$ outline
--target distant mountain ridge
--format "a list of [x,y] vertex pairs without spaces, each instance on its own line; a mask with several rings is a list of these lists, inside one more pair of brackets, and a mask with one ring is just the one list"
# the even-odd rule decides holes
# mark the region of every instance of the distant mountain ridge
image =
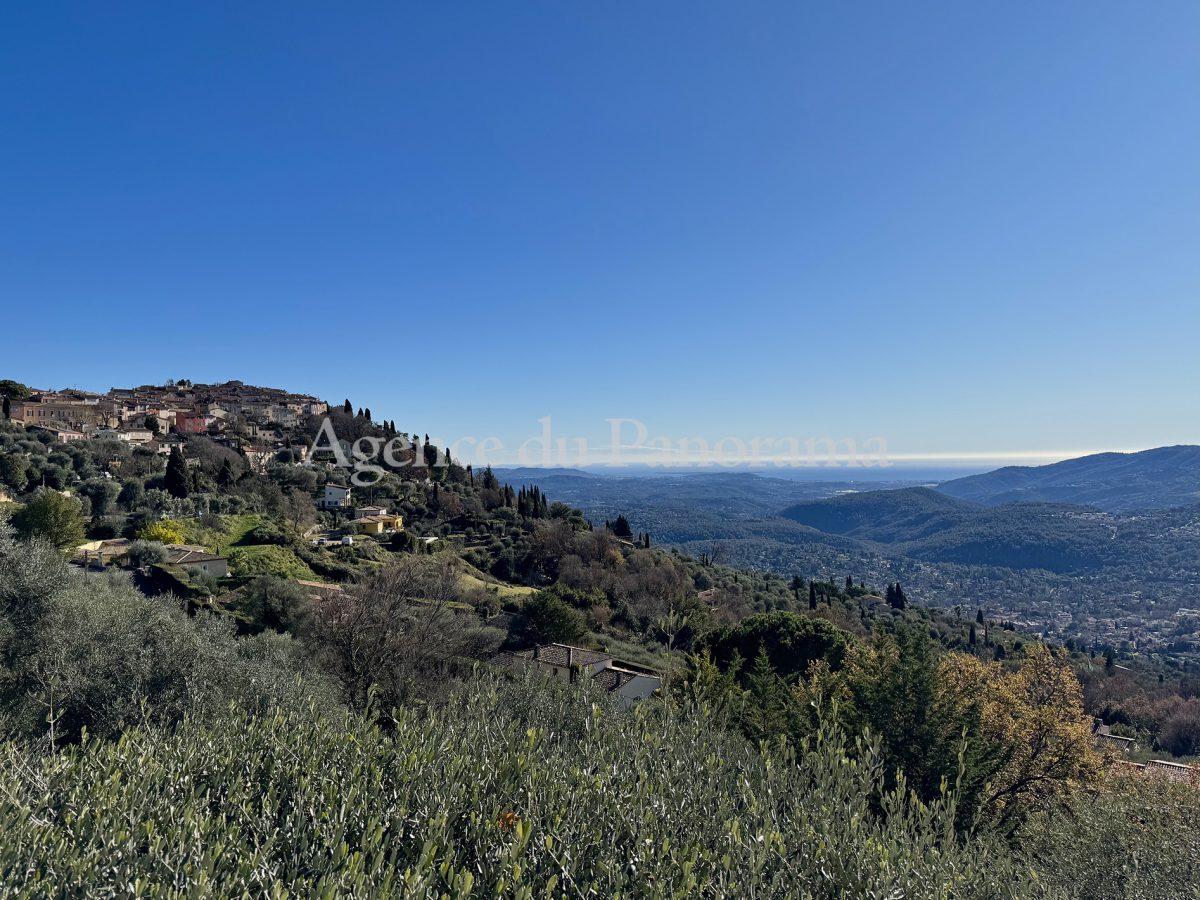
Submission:
[[1101,453],[1037,467],[1011,466],[942,483],[936,490],[954,498],[992,506],[1016,502],[1043,502],[1082,505],[1119,513],[1184,506],[1200,503],[1200,445],[1178,445],[1131,453]]
[[855,493],[800,503],[784,509],[780,514],[784,517],[823,532],[883,543],[915,540],[933,535],[965,523],[983,508],[977,504],[959,500],[925,487]]
[[1029,502],[987,506],[952,498],[924,488],[874,491],[800,503],[782,510],[781,517],[839,538],[879,545],[881,550],[919,561],[1008,568],[1013,570],[1040,569],[1061,574],[1095,573],[1109,566],[1130,567],[1152,565],[1159,573],[1181,568],[1200,572],[1200,558],[1192,536],[1200,511],[1200,505],[1176,509],[1150,511],[1134,516],[1070,504]]

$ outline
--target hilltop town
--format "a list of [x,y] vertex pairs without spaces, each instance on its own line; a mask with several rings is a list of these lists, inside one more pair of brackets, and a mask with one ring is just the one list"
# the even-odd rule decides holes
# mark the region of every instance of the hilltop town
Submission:
[[184,380],[159,386],[145,385],[134,388],[114,388],[102,395],[71,389],[55,391],[34,390],[8,403],[8,419],[29,429],[45,431],[63,442],[93,438],[115,438],[132,444],[162,447],[179,442],[170,435],[202,434],[220,442],[244,444],[247,439],[262,439],[249,445],[251,449],[270,449],[281,439],[283,430],[297,428],[306,416],[326,414],[329,405],[316,397],[231,381],[219,384],[197,384]]

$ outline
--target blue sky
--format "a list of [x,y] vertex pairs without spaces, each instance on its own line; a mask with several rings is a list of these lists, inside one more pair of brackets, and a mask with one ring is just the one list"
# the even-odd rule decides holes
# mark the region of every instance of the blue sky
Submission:
[[1200,441],[1200,6],[1192,2],[940,4],[687,3],[378,3],[10,4],[0,21],[0,374],[40,386],[100,388],[182,377],[203,381],[233,378],[317,393],[448,439],[493,435],[511,450],[553,416],[553,433],[607,445],[611,418],[638,419],[664,439],[880,437],[896,457],[1066,453]]

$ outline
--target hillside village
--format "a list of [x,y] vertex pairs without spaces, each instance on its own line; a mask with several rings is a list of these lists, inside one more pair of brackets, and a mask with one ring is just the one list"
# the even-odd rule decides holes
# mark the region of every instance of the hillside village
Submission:
[[[92,571],[129,569],[147,594],[176,594],[193,608],[208,608],[237,616],[249,582],[256,576],[286,578],[316,605],[344,594],[339,581],[368,572],[396,548],[429,552],[450,537],[448,525],[436,534],[407,533],[403,516],[386,501],[366,500],[387,492],[354,488],[328,457],[314,464],[308,457],[311,426],[330,412],[329,404],[315,397],[231,381],[213,386],[183,381],[94,394],[77,390],[22,390],[19,399],[5,398],[8,422],[57,445],[92,446],[88,442],[116,441],[142,456],[181,457],[189,470],[188,485],[154,515],[125,517],[121,535],[107,536],[116,504],[106,504],[107,516],[93,515],[88,537],[70,553],[73,563]],[[208,455],[222,448],[220,476],[237,457],[245,464],[241,480],[287,469],[307,469],[303,493],[292,490],[287,516],[296,533],[291,542],[274,533],[260,543],[257,531],[271,530],[270,513],[245,512],[227,517],[180,515],[188,503],[214,507],[201,485],[205,462],[195,456],[198,446]],[[595,683],[621,697],[648,696],[662,681],[654,669],[585,648],[561,644],[533,644],[526,653],[504,650],[494,659],[503,666],[540,671],[569,681],[596,673]],[[482,607],[491,626],[508,627],[514,615],[500,611],[496,597],[523,593],[461,562],[463,585],[487,596]],[[116,483],[131,458],[114,453],[100,476]],[[497,493],[501,505],[526,506],[526,493],[506,487]],[[359,409],[349,433],[370,432],[376,427]],[[453,466],[454,472],[434,472],[442,479],[475,480],[470,470]],[[80,493],[74,485],[57,484],[65,497]],[[567,655],[562,665],[549,665],[546,660],[561,652]],[[147,539],[162,546],[146,557]],[[452,488],[443,502],[458,506]],[[217,495],[231,485],[211,484]],[[421,452],[430,452],[427,437]]]
[[158,386],[147,385],[131,389],[113,388],[104,395],[75,390],[49,391],[34,390],[21,399],[9,399],[8,419],[29,429],[44,432],[63,442],[95,438],[110,438],[166,452],[185,435],[206,435],[215,441],[242,449],[260,465],[271,451],[281,449],[284,431],[298,427],[306,417],[328,413],[328,404],[312,396],[296,394],[276,389],[248,386],[237,380],[208,386],[184,381]]

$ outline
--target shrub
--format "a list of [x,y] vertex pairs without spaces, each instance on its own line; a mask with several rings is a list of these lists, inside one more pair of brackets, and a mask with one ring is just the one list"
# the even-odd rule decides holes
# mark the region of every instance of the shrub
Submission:
[[761,754],[744,741],[713,730],[702,714],[680,714],[652,705],[632,713],[618,712],[583,691],[477,682],[440,708],[399,710],[387,731],[354,717],[289,714],[187,722],[172,732],[137,732],[36,760],[12,744],[1,748],[0,865],[12,892],[38,893],[50,872],[56,892],[122,893],[137,883],[143,896],[178,895],[199,887],[213,896],[343,896],[414,897],[521,896],[736,897],[822,897],[1023,897],[1028,882],[1001,849],[982,836],[955,837],[951,796],[927,806],[882,783],[879,759],[867,748],[852,758],[840,733],[822,730],[800,758],[785,751]]
[[147,524],[139,531],[138,536],[141,540],[157,542],[161,544],[183,544],[185,540],[185,531],[182,523],[171,519],[162,519]]
[[84,522],[80,504],[73,498],[64,496],[56,491],[44,488],[38,490],[28,504],[13,517],[13,523],[19,534],[25,537],[37,537],[48,541],[60,549],[75,548],[84,542]]
[[781,677],[788,678],[804,673],[813,662],[824,661],[836,670],[842,663],[849,643],[849,635],[824,620],[787,612],[773,612],[751,616],[736,625],[719,629],[705,641],[714,658],[722,667],[727,667],[737,656],[746,661],[755,660],[760,653],[765,653],[770,664]]
[[1015,843],[1038,872],[1051,895],[1078,898],[1111,897],[1156,900],[1197,896],[1200,891],[1200,784],[1178,783],[1159,776],[1117,773],[1110,775],[1097,789],[1075,794],[1065,811],[1040,812],[1027,823]]
[[167,551],[165,546],[158,542],[138,539],[130,544],[127,553],[130,564],[136,567],[140,567],[163,563],[167,557]]
[[522,608],[522,614],[516,625],[515,639],[521,642],[537,644],[574,641],[582,637],[586,632],[582,616],[554,593],[542,590],[526,601]]

